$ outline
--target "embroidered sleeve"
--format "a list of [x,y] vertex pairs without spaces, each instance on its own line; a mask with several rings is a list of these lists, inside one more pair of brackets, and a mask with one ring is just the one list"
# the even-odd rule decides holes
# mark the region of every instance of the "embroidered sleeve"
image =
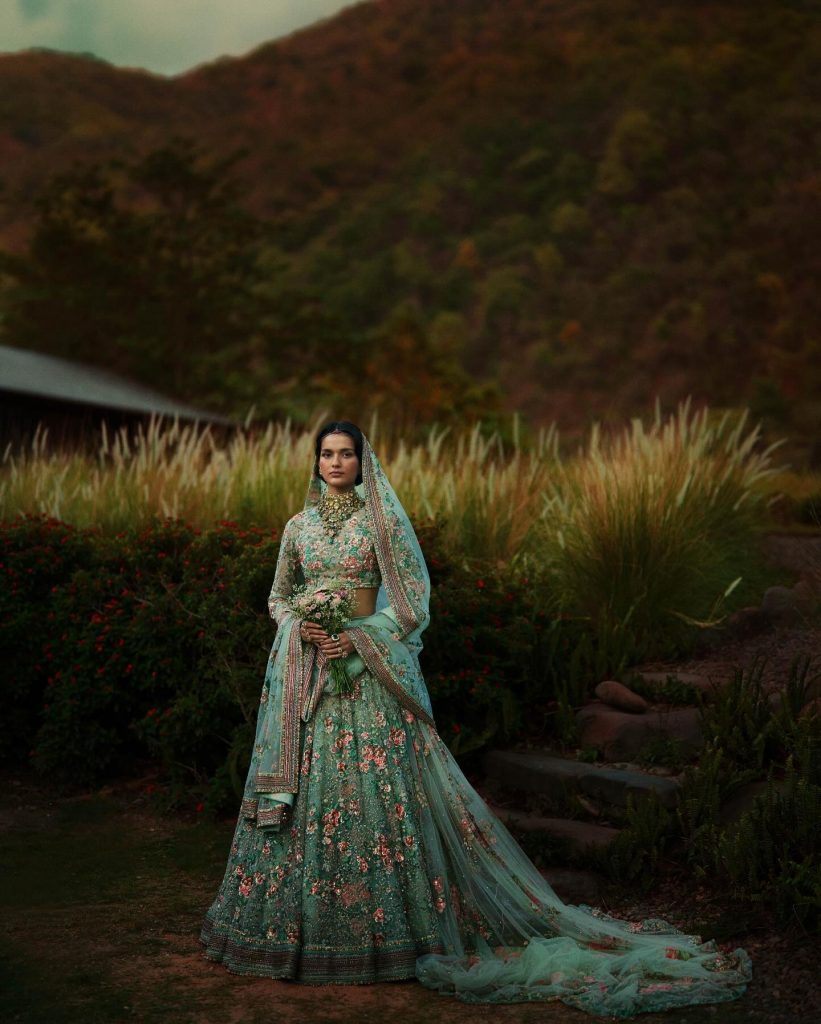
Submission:
[[278,626],[292,613],[288,604],[288,599],[291,595],[295,585],[301,581],[302,573],[296,545],[296,528],[292,519],[285,526],[281,540],[273,584],[268,600],[268,606],[270,617],[276,621]]

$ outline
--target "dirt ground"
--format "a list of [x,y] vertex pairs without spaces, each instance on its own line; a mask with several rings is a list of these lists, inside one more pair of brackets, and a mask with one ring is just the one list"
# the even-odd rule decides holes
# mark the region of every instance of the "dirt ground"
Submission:
[[[0,1020],[30,1024],[106,1024],[127,1020],[150,1024],[275,1024],[279,1021],[383,1023],[388,1018],[408,1024],[464,1024],[468,1022],[567,1024],[597,1019],[559,1003],[475,1007],[430,992],[413,981],[376,985],[314,987],[234,975],[203,957],[198,940],[200,923],[221,879],[234,822],[162,817],[152,811],[144,791],[132,783],[71,799],[59,798],[32,776],[6,775],[0,779],[0,833],[1,971]],[[753,958],[754,978],[744,998],[730,1003],[640,1016],[645,1023],[703,1024],[708,1021],[774,1024],[817,1019],[817,942],[799,932],[778,932],[740,917],[673,878],[650,896],[616,895],[603,904],[609,912],[633,918],[655,914],[714,938],[729,948],[742,944]]]
[[[582,1024],[595,1018],[557,1002],[478,1007],[432,993],[412,980],[375,985],[314,987],[234,975],[203,957],[198,939],[202,919],[222,876],[235,821],[208,822],[198,815],[165,817],[153,810],[144,785],[132,780],[74,798],[60,797],[28,771],[0,774],[0,1021],[16,1024],[161,1024],[275,1024],[296,1019],[313,1024],[376,1024],[395,1019],[405,1024],[466,1024],[477,1020],[502,1024]],[[745,996],[734,1002],[639,1016],[647,1024],[725,1024],[788,1024],[821,1020],[821,978],[818,940],[797,925],[776,929],[764,914],[745,911],[670,871],[651,894],[608,890],[601,906],[610,913],[633,920],[655,915],[731,949],[742,945],[752,957],[754,977]],[[768,657],[768,676],[776,681],[796,655],[821,656],[821,627],[806,622],[776,627],[747,640],[732,640],[685,664],[650,666],[721,676],[761,655]],[[786,541],[776,553],[781,564],[793,558],[796,576],[807,567],[807,554],[821,555],[821,539],[813,546]]]

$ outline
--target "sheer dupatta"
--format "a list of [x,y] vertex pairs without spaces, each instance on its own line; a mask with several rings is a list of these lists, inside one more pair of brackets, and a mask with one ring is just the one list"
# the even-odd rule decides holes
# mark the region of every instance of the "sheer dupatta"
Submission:
[[[422,633],[429,623],[430,581],[422,552],[409,520],[365,438],[362,458],[363,494],[374,524],[376,554],[382,578],[375,614],[352,620],[347,629],[357,653],[349,658],[352,674],[365,667],[403,705],[412,739],[407,756],[414,757],[425,796],[418,810],[427,872],[434,895],[444,953],[428,953],[416,959],[416,976],[423,985],[473,1003],[559,1000],[591,1013],[623,1018],[641,1012],[734,999],[743,993],[753,973],[750,958],[741,947],[729,953],[658,918],[630,922],[611,917],[595,907],[565,904],[467,780],[434,727],[430,701],[418,661]],[[313,715],[324,685],[327,663],[315,646],[301,642],[298,621],[286,599],[300,572],[295,544],[296,530],[291,519],[283,535],[270,607],[279,627],[268,664],[242,811],[262,828],[278,826],[298,786],[300,723]],[[305,503],[306,510],[320,499],[324,485],[312,477]]]
[[[366,668],[397,698],[400,704],[422,721],[434,725],[430,699],[417,657],[423,646],[420,637],[429,622],[430,579],[421,548],[411,524],[367,438],[363,436],[361,492],[374,525],[375,551],[382,579],[374,615],[353,619],[347,631],[357,653],[348,660],[351,675]],[[301,576],[294,523],[291,519],[283,533],[268,609],[279,627],[268,661],[261,697],[253,750],[242,801],[242,815],[255,820],[258,828],[278,828],[299,787],[300,722],[311,719],[326,684],[328,661],[321,649],[300,639],[300,621],[288,605],[288,595]],[[318,503],[327,487],[312,472],[303,508],[308,509]]]
[[[376,554],[382,579],[374,615],[358,621],[347,631],[361,659],[374,676],[394,694],[402,704],[423,720],[433,724],[430,698],[419,666],[418,655],[422,648],[421,635],[429,623],[430,579],[422,551],[409,518],[384,472],[367,438],[363,434],[362,483],[363,495],[374,525]],[[305,507],[315,504],[321,499],[324,486],[319,478],[312,476]]]

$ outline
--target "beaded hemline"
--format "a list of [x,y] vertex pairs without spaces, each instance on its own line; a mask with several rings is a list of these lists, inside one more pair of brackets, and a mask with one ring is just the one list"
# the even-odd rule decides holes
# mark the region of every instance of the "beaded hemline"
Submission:
[[332,953],[313,951],[304,947],[279,950],[268,948],[249,948],[216,931],[211,920],[206,918],[198,940],[205,948],[202,953],[206,959],[220,963],[231,973],[298,982],[302,984],[325,985],[371,984],[394,980],[416,980],[416,960],[427,953],[444,954],[443,945],[422,943],[411,949],[384,951],[372,949],[358,953]]

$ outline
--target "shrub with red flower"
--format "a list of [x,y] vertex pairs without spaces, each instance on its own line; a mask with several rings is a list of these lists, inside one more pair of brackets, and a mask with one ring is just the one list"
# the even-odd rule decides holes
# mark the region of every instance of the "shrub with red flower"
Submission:
[[[6,728],[0,738],[0,757],[12,762],[28,756],[34,767],[59,785],[92,785],[114,774],[144,771],[149,764],[159,766],[169,805],[189,806],[191,784],[210,783],[204,806],[215,810],[236,807],[253,741],[253,723],[274,629],[265,607],[279,548],[275,532],[224,521],[203,532],[180,520],[165,519],[111,536],[38,517],[23,517],[0,525],[0,657],[9,678],[0,698]],[[422,664],[440,732],[460,757],[516,732],[521,723],[520,707],[539,708],[555,697],[555,680],[566,671],[573,649],[573,626],[534,612],[531,588],[485,568],[479,578],[447,556],[435,527],[421,527],[418,533],[433,577],[431,623],[423,638]],[[375,773],[383,768],[388,751],[372,746],[365,755],[364,766]],[[390,744],[405,743],[404,730],[392,730]],[[558,623],[564,644],[555,642]]]

